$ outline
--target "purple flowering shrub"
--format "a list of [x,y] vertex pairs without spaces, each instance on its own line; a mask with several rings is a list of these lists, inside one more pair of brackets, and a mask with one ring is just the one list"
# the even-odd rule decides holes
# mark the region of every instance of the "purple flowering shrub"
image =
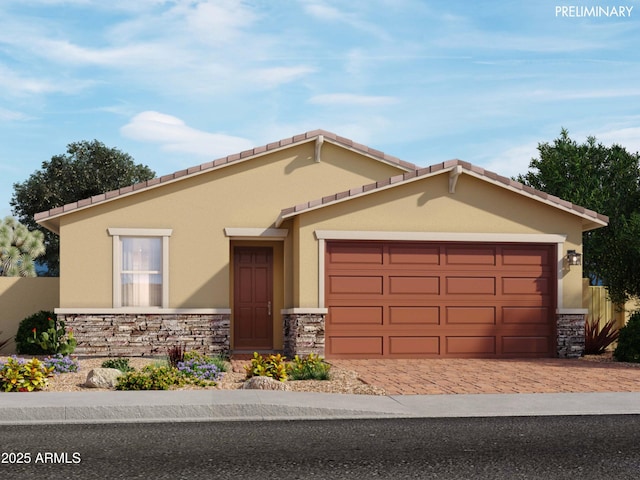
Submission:
[[68,355],[57,354],[54,356],[45,358],[43,363],[48,367],[53,367],[53,373],[57,374],[64,373],[78,372],[79,365],[77,359],[73,358]]

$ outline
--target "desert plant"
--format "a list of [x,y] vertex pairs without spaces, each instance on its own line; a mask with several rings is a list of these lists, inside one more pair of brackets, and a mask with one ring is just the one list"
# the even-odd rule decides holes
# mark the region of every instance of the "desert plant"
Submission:
[[304,357],[295,356],[289,368],[289,374],[293,380],[328,380],[330,377],[329,371],[331,366],[325,362],[319,355],[312,353]]
[[606,348],[618,339],[619,331],[617,328],[615,319],[610,320],[600,329],[600,318],[593,318],[585,322],[585,346],[584,355],[599,355],[605,352]]
[[181,374],[205,381],[214,381],[214,382],[220,378],[221,373],[219,369],[216,365],[205,360],[200,360],[194,358],[177,363],[176,367]]
[[49,353],[43,350],[39,344],[28,341],[33,338],[34,328],[36,332],[44,332],[50,328],[50,320],[56,317],[54,312],[42,310],[23,319],[20,323],[15,338],[16,348],[17,354],[28,355],[43,355]]
[[280,381],[286,381],[288,376],[287,371],[286,358],[280,354],[275,355],[273,354],[265,358],[256,352],[254,352],[253,357],[250,364],[245,366],[246,378],[250,378],[254,376],[265,376],[273,378]]
[[171,388],[178,388],[187,385],[206,386],[215,385],[215,382],[206,381],[190,376],[182,374],[178,369],[170,366],[165,366],[147,365],[139,371],[130,371],[119,377],[116,386],[116,390],[167,390]]
[[39,345],[43,352],[50,354],[61,354],[65,355],[73,353],[77,344],[72,331],[66,332],[66,326],[64,321],[58,322],[56,318],[48,318],[49,325],[47,329],[39,332],[35,326],[32,330],[32,336],[27,337],[27,342]]
[[53,373],[53,367],[48,367],[36,358],[29,361],[13,356],[4,363],[0,364],[0,389],[6,392],[30,392],[36,390],[40,390],[46,387],[48,383],[48,379]]
[[77,359],[73,358],[68,355],[57,354],[54,356],[45,358],[44,361],[45,366],[52,367],[55,374],[76,372],[78,371],[79,365]]
[[34,259],[45,253],[44,238],[43,233],[38,230],[31,231],[12,217],[9,216],[0,221],[0,276],[21,277],[36,277],[36,272]]
[[199,363],[206,364],[212,364],[216,366],[220,372],[224,372],[228,371],[228,363],[226,358],[222,354],[218,354],[214,356],[207,355],[195,350],[184,353],[184,361],[186,362],[191,360],[195,360]]
[[635,311],[630,317],[626,325],[620,329],[619,334],[617,347],[614,351],[613,355],[616,360],[624,362],[629,362],[640,363],[640,311]]
[[126,373],[134,370],[134,368],[129,365],[129,358],[112,358],[106,360],[102,362],[101,367],[104,368],[112,368],[117,369],[124,373]]
[[180,345],[176,345],[167,349],[168,360],[170,365],[175,368],[179,362],[183,362],[184,360],[185,351],[184,346]]

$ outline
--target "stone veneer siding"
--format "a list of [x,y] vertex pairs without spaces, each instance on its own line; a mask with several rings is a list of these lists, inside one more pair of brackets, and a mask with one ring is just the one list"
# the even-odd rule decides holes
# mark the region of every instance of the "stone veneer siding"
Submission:
[[121,356],[166,355],[168,347],[181,345],[188,351],[197,350],[206,354],[228,354],[230,345],[230,314],[68,314],[59,314],[58,319],[65,321],[68,329],[72,329],[78,344],[74,354],[100,356]]
[[284,355],[291,358],[295,355],[303,356],[313,353],[324,357],[325,351],[325,314],[283,314],[284,330]]
[[583,355],[585,346],[585,314],[557,314],[557,356],[560,358],[576,358]]

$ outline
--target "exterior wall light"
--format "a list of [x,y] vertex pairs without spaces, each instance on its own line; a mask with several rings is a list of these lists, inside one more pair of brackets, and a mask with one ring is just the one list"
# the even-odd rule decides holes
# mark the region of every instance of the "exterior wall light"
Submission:
[[574,250],[568,250],[567,253],[566,258],[568,265],[572,266],[581,265],[581,260],[582,254],[579,253]]

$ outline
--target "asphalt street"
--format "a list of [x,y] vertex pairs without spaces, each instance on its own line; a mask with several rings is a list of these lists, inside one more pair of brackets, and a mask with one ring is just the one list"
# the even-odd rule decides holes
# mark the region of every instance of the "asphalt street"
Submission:
[[331,479],[400,479],[409,478],[468,479],[473,478],[510,479],[637,479],[640,475],[640,416],[634,415],[575,416],[379,419],[362,419],[175,423],[16,425],[0,425],[0,478],[68,479],[136,478],[173,479],[253,479],[257,478],[298,479],[314,478]]

